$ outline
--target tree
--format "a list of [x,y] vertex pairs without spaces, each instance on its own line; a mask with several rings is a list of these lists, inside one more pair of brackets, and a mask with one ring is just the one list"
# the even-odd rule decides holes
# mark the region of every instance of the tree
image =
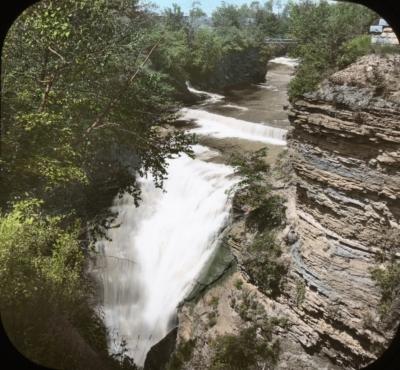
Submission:
[[92,308],[96,290],[85,271],[88,261],[90,224],[107,227],[108,208],[118,192],[129,191],[136,201],[140,201],[140,189],[136,181],[139,175],[152,174],[156,185],[161,188],[167,175],[167,160],[183,151],[191,155],[191,138],[180,132],[163,128],[164,124],[174,122],[177,117],[177,103],[171,96],[176,88],[171,85],[167,71],[157,71],[152,56],[168,39],[160,28],[154,29],[152,15],[138,7],[137,1],[123,0],[67,0],[63,1],[43,1],[26,10],[11,27],[5,41],[2,58],[2,150],[0,164],[0,251],[1,312],[3,323],[18,349],[33,360],[53,368],[94,369],[135,368],[126,358],[121,365],[119,359],[108,356],[105,326]]
[[137,4],[126,0],[112,1],[71,0],[58,3],[44,1],[28,9],[13,25],[5,42],[3,53],[3,148],[1,185],[3,199],[25,191],[40,197],[49,197],[60,192],[71,199],[72,205],[77,206],[69,190],[88,189],[94,184],[97,190],[109,188],[108,177],[113,176],[114,190],[128,189],[138,199],[139,190],[135,183],[135,176],[150,171],[153,175],[157,186],[161,186],[166,174],[166,161],[171,155],[187,150],[190,140],[180,133],[174,132],[162,136],[159,126],[172,121],[176,118],[175,103],[170,97],[173,90],[165,74],[151,69],[151,56],[162,42],[162,34],[147,31],[148,20],[137,8]]
[[343,3],[331,4],[326,1],[315,2],[310,0],[303,0],[298,3],[290,3],[289,7],[290,27],[289,33],[298,42],[291,55],[300,59],[300,64],[296,76],[289,85],[289,95],[293,100],[305,93],[313,90],[321,80],[337,69],[344,43],[356,36],[364,34],[368,31],[368,27],[377,16],[367,8],[359,5]]

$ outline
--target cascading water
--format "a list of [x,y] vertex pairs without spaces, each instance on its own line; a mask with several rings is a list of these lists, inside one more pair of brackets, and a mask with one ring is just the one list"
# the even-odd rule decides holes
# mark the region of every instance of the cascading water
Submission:
[[299,63],[299,59],[292,58],[286,57],[277,57],[272,59],[268,62],[272,63],[289,66],[290,67],[297,67]]
[[[111,353],[118,353],[124,341],[127,355],[135,360],[136,365],[143,366],[148,352],[152,346],[164,338],[175,325],[177,306],[193,289],[204,268],[210,263],[219,243],[221,231],[227,222],[231,206],[229,191],[237,180],[233,175],[233,169],[226,165],[206,161],[218,154],[203,146],[194,145],[196,158],[192,159],[185,155],[169,160],[168,177],[164,184],[164,192],[154,186],[151,177],[139,179],[142,191],[142,200],[139,207],[135,207],[132,197],[126,193],[121,199],[116,198],[111,210],[118,213],[114,228],[108,230],[109,239],[96,242],[98,256],[92,272],[100,281],[103,288],[102,306],[105,323],[109,331],[109,348]],[[181,111],[183,119],[195,121],[197,127],[190,129],[193,133],[220,138],[237,138],[278,145],[285,145],[286,130],[211,113],[204,110],[186,108]],[[202,107],[221,104],[225,96],[197,90],[187,83],[188,88],[191,92],[208,97]],[[224,101],[226,107],[246,111],[247,108]]]
[[169,176],[165,183],[165,192],[155,188],[151,179],[141,179],[142,199],[141,205],[136,209],[129,194],[115,200],[112,210],[118,212],[116,223],[121,225],[117,228],[111,229],[108,234],[112,241],[102,241],[97,243],[97,249],[100,255],[98,262],[103,264],[97,273],[104,288],[103,304],[105,325],[111,330],[110,348],[115,354],[120,348],[121,340],[126,340],[127,355],[133,358],[138,366],[143,366],[148,351],[174,327],[174,319],[178,305],[192,289],[202,269],[216,250],[220,230],[225,224],[229,216],[230,204],[227,192],[234,184],[233,169],[229,166],[203,161],[214,154],[207,148],[195,145],[194,149],[197,156],[194,160],[185,155],[169,161]]
[[238,138],[278,145],[286,145],[285,137],[287,132],[286,130],[269,126],[262,124],[253,123],[234,118],[222,116],[222,115],[211,113],[204,110],[186,108],[182,110],[182,119],[194,120],[198,126],[191,131],[191,132],[203,135],[209,135],[218,138]]
[[216,103],[221,101],[225,99],[226,98],[222,95],[214,93],[211,93],[209,92],[196,89],[195,89],[187,80],[186,85],[189,91],[196,95],[202,96],[206,96],[207,98],[206,102],[204,103]]

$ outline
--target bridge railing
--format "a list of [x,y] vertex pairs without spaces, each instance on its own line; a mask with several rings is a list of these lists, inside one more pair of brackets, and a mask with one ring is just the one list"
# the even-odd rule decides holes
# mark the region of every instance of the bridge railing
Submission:
[[266,38],[264,39],[265,43],[270,44],[292,44],[297,43],[297,41],[296,39],[288,38],[276,37],[278,38]]

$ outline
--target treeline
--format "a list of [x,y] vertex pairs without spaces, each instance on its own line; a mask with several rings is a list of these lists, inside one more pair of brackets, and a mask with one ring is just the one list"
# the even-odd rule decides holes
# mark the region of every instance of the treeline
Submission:
[[[201,8],[199,2],[194,2],[188,14],[184,14],[181,8],[176,4],[162,12],[157,23],[164,31],[167,36],[165,54],[160,52],[155,59],[159,67],[178,79],[177,84],[182,86],[185,80],[189,80],[199,86],[210,89],[219,89],[242,82],[255,82],[263,79],[266,71],[266,64],[271,55],[278,51],[264,43],[265,38],[286,34],[288,30],[288,12],[286,6],[280,14],[275,13],[273,9],[273,0],[269,0],[265,3],[253,2],[249,5],[236,6],[223,3],[208,18]],[[285,48],[279,48],[278,52],[284,53]]]
[[390,48],[372,46],[369,34],[369,26],[379,19],[378,15],[365,6],[343,2],[329,3],[325,1],[302,0],[295,3],[291,3],[288,10],[290,18],[289,27],[289,34],[298,41],[290,53],[293,57],[299,58],[300,62],[296,75],[289,85],[289,95],[292,100],[299,98],[305,93],[313,91],[321,81],[336,71],[356,61],[358,57],[374,52],[394,51]]

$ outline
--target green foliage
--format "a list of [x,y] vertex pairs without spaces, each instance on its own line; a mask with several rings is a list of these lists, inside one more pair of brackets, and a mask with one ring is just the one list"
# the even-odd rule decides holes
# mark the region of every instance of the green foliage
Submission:
[[[107,211],[113,197],[124,191],[129,191],[137,203],[140,199],[140,189],[136,181],[137,175],[152,174],[156,185],[161,188],[167,175],[167,160],[183,151],[191,154],[192,139],[183,132],[162,130],[162,125],[176,121],[177,102],[171,97],[175,91],[170,74],[182,71],[174,66],[185,58],[186,42],[180,31],[168,34],[155,25],[149,12],[139,9],[135,0],[67,0],[61,2],[43,1],[27,9],[12,25],[5,40],[2,58],[2,119],[1,123],[2,155],[0,162],[0,275],[1,311],[4,325],[19,350],[32,359],[49,367],[82,368],[136,368],[123,354],[111,357],[107,354],[106,329],[89,304],[94,298],[95,289],[84,272],[88,247],[87,232],[103,230],[109,223],[111,214]],[[159,70],[152,58],[155,51],[164,64],[164,70]]]
[[296,282],[296,304],[297,306],[301,306],[304,301],[305,297],[306,287],[305,283],[303,280]]
[[188,68],[191,75],[196,74],[203,76],[212,72],[221,58],[222,57],[223,39],[210,29],[206,28],[201,28],[194,36],[191,47],[192,53],[192,58]]
[[400,280],[400,263],[398,262],[392,261],[382,268],[376,268],[371,270],[371,276],[378,286],[381,292],[380,313],[384,316],[390,312],[395,297],[399,294]]
[[[175,120],[175,103],[171,98],[174,89],[168,82],[167,72],[171,72],[176,61],[182,59],[179,35],[166,37],[166,45],[175,45],[168,54],[162,48],[159,55],[165,63],[165,72],[156,72],[146,60],[152,50],[162,43],[162,36],[158,29],[148,30],[153,24],[136,8],[136,3],[125,0],[111,1],[70,0],[56,5],[46,0],[31,7],[18,18],[8,33],[3,50],[2,129],[4,157],[2,163],[1,189],[3,200],[27,191],[39,198],[49,197],[58,192],[63,192],[65,204],[77,207],[76,193],[82,196],[91,191],[91,184],[96,183],[96,192],[107,191],[109,185],[106,179],[113,178],[115,190],[127,190],[139,200],[139,190],[135,182],[135,173],[152,172],[157,186],[161,186],[166,175],[166,160],[173,154],[188,150],[189,138],[177,132],[165,136],[160,133],[158,126]],[[78,197],[79,204],[86,200]],[[132,160],[120,160],[125,156]]]
[[340,57],[338,63],[339,68],[343,68],[350,64],[354,62],[360,57],[364,55],[368,54],[372,52],[371,38],[369,35],[362,35],[354,38],[344,43],[340,51]]
[[218,316],[218,310],[219,298],[216,296],[212,296],[208,303],[209,303],[210,306],[212,310],[208,312],[207,316],[208,320],[208,324],[209,328],[214,327],[212,326],[216,325]]
[[11,212],[0,217],[0,282],[1,308],[5,309],[14,307],[24,303],[27,299],[31,299],[33,294],[37,294],[50,297],[56,297],[63,302],[73,300],[82,293],[81,280],[84,260],[78,237],[80,230],[79,223],[67,230],[62,228],[63,218],[58,216],[45,216],[41,213],[40,202],[36,199],[17,202]]
[[233,307],[237,312],[242,320],[250,322],[253,322],[257,320],[257,316],[263,316],[265,313],[264,307],[257,301],[255,293],[247,289],[243,289],[239,300],[233,304]]
[[284,199],[279,195],[271,194],[272,187],[270,183],[271,172],[270,167],[265,160],[267,150],[264,148],[260,150],[242,155],[233,155],[230,162],[235,169],[235,173],[241,178],[236,186],[235,203],[237,207],[245,207],[249,209],[246,219],[246,225],[257,232],[254,241],[251,246],[247,248],[243,265],[253,282],[264,292],[268,295],[274,297],[278,296],[282,290],[283,279],[288,269],[280,259],[282,252],[273,230],[281,226],[284,221],[285,215]]
[[219,298],[216,296],[212,296],[212,298],[211,298],[209,303],[213,308],[217,308],[219,302]]
[[[167,72],[177,81],[188,79],[198,83],[203,81],[219,71],[230,57],[253,50],[258,50],[260,62],[266,62],[271,54],[271,48],[265,47],[264,40],[265,36],[287,33],[287,11],[279,15],[272,12],[272,2],[270,1],[264,6],[254,2],[251,6],[245,5],[240,7],[223,3],[212,13],[212,25],[203,23],[202,17],[206,14],[201,10],[198,2],[193,2],[192,7],[189,12],[189,17],[185,17],[180,7],[176,3],[164,11],[161,18],[166,42],[159,46],[165,55],[172,54],[179,55],[172,64],[174,68]],[[157,64],[159,52],[154,60],[160,70],[165,71],[164,63],[160,60]],[[172,43],[171,39],[176,39]]]
[[243,264],[252,281],[264,292],[271,297],[276,297],[281,293],[282,287],[287,270],[287,266],[280,259],[282,252],[280,246],[276,241],[276,236],[271,232],[270,231],[257,234],[253,243],[248,250],[249,257],[244,260]]
[[229,334],[217,337],[212,344],[214,352],[211,365],[209,370],[223,370],[270,369],[275,365],[279,357],[280,345],[278,341],[272,341],[270,332],[260,332],[259,327],[255,325],[243,329],[236,335]]
[[[36,199],[27,199],[15,203],[11,211],[0,216],[0,288],[2,321],[11,339],[20,352],[32,360],[53,368],[61,365],[65,368],[88,369],[99,368],[99,363],[110,363],[110,368],[118,368],[111,358],[107,358],[106,332],[101,320],[88,305],[92,292],[92,285],[84,276],[85,261],[79,236],[82,226],[77,219],[74,224],[66,224],[66,217],[46,215],[43,211],[43,202]],[[94,349],[100,351],[95,361],[93,356]],[[82,345],[83,339],[90,344]]]
[[194,349],[196,345],[196,339],[191,339],[187,341],[182,341],[175,350],[170,360],[167,365],[167,370],[180,370],[184,364],[184,363],[189,361],[192,355]]
[[379,288],[381,293],[381,297],[379,311],[383,317],[388,315],[392,310],[394,301],[400,294],[400,263],[396,258],[395,253],[398,249],[400,245],[400,230],[386,227],[383,230],[381,237],[379,241],[380,253],[377,254],[376,259],[380,266],[370,270],[371,276]]
[[306,93],[314,90],[319,83],[343,63],[347,63],[354,55],[358,56],[361,51],[368,51],[365,47],[365,39],[355,41],[349,45],[349,40],[368,33],[368,28],[378,16],[367,8],[360,5],[344,3],[329,3],[325,1],[316,2],[309,0],[303,0],[297,3],[290,3],[288,12],[290,17],[289,32],[298,42],[291,54],[301,60],[295,77],[289,85],[289,95],[291,100],[299,98]]
[[285,210],[284,201],[282,197],[278,195],[273,195],[261,200],[259,206],[250,212],[246,221],[250,227],[256,227],[259,232],[263,232],[265,229],[269,230],[273,228],[278,227],[283,223],[285,215]]
[[270,166],[264,161],[267,153],[267,147],[260,150],[242,155],[236,154],[231,157],[230,163],[235,169],[235,173],[241,177],[235,188],[237,193],[236,200],[239,205],[245,205],[251,209],[246,220],[246,225],[261,232],[267,230],[280,226],[284,220],[284,214],[285,210],[284,201],[279,195],[271,195],[270,172]]
[[243,280],[239,279],[237,279],[234,284],[235,287],[239,290],[241,290],[243,285]]

